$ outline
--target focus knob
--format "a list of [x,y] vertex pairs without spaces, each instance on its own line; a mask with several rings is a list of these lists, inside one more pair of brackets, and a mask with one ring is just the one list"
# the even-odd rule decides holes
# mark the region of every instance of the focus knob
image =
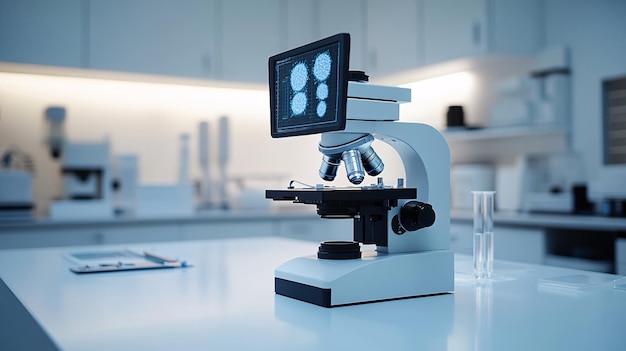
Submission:
[[434,224],[436,217],[432,205],[423,202],[415,201],[410,201],[403,206],[400,211],[400,223],[405,230],[410,231],[414,231],[423,228],[432,226]]

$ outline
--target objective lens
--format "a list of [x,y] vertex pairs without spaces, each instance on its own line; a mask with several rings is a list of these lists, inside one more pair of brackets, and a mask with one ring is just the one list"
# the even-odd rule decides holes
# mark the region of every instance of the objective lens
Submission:
[[350,182],[354,184],[360,184],[364,180],[365,174],[363,169],[363,165],[361,159],[361,153],[357,150],[350,150],[342,153],[342,159],[345,164],[347,176]]
[[384,169],[384,165],[380,157],[375,152],[372,147],[369,147],[361,156],[362,161],[364,168],[368,175],[373,176],[379,175]]
[[319,176],[324,180],[328,181],[332,181],[335,179],[338,168],[340,164],[341,159],[335,156],[323,155],[322,163],[319,170]]

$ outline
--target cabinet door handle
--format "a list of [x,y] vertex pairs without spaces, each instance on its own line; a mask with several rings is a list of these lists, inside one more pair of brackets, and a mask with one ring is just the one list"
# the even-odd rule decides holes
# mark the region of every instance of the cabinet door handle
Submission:
[[475,47],[479,47],[481,43],[481,37],[482,35],[481,30],[481,26],[480,22],[476,21],[473,24],[472,30],[473,42]]
[[206,76],[210,77],[212,72],[212,62],[210,53],[206,53],[202,55],[201,61],[201,65],[202,73]]

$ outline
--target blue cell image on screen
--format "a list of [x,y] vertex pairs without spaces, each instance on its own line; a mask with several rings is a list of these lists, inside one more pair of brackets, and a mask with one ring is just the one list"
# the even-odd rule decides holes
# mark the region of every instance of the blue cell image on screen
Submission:
[[346,33],[341,33],[271,56],[268,60],[268,66],[270,97],[271,137],[276,138],[338,131],[346,128],[346,112],[348,100],[348,85],[350,49],[350,35]]
[[328,98],[328,85],[324,83],[320,83],[317,88],[316,95],[317,99],[322,100],[324,100]]
[[340,65],[339,58],[339,43],[333,43],[326,46],[277,61],[274,66],[275,82],[276,112],[275,116],[276,128],[280,132],[328,124],[337,123],[338,119],[339,102],[337,95],[340,89],[339,74]]
[[290,80],[291,86],[294,91],[298,91],[302,90],[305,86],[308,79],[308,71],[306,65],[303,63],[297,63],[291,71]]
[[328,52],[323,52],[316,57],[313,68],[314,73],[315,77],[318,81],[325,81],[329,76],[331,71],[331,67],[332,61],[330,56]]
[[317,114],[320,118],[324,116],[326,112],[327,106],[325,101],[320,101],[317,106]]
[[304,113],[306,108],[307,103],[307,99],[305,94],[302,92],[298,92],[300,93],[296,93],[292,99],[291,104],[291,108],[293,115],[300,115]]

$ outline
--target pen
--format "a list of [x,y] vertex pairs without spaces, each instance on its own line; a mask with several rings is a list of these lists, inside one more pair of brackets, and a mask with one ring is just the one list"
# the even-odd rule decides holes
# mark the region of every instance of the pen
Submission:
[[179,261],[177,259],[162,255],[152,252],[148,251],[144,251],[143,254],[147,257],[151,259],[159,261],[162,263],[174,263]]

